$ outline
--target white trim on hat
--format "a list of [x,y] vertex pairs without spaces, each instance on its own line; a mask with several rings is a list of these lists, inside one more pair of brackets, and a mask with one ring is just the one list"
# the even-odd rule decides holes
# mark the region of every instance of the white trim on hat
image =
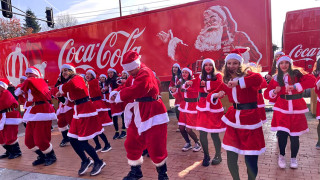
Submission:
[[72,70],[75,74],[76,72],[76,71],[75,67],[70,65],[71,64],[64,64],[60,67],[60,71],[62,71],[63,68],[64,70],[64,68]]
[[293,62],[293,60],[288,56],[282,56],[277,60],[276,65],[277,68],[278,66],[280,63],[280,62],[285,61],[289,62],[292,66]]
[[111,68],[110,67],[107,71],[107,72],[111,71],[115,73],[117,73],[117,71],[115,69]]
[[205,63],[209,63],[213,64],[213,67],[215,67],[215,63],[212,59],[208,58],[207,58],[203,60],[202,64],[202,68],[204,68]]
[[104,74],[102,74],[98,77],[102,78],[101,77],[107,78],[108,77]]
[[186,67],[181,70],[182,71],[188,71],[191,77],[193,75],[192,70]]
[[285,55],[285,53],[281,51],[279,51],[275,53],[274,56],[279,55]]
[[175,63],[175,65],[174,63],[172,67],[179,67],[177,68],[181,69],[179,64],[177,63]]
[[128,72],[129,71],[133,70],[139,67],[141,63],[140,58],[141,60],[141,56],[140,55],[137,59],[131,62],[126,64],[122,64],[123,69]]
[[20,79],[26,80],[28,78],[25,76],[21,76]]
[[129,73],[128,72],[123,70],[122,73],[126,73],[127,75],[128,77],[129,75]]
[[29,73],[37,75],[39,77],[41,77],[40,71],[34,68],[30,67],[26,69],[25,74]]
[[0,81],[0,87],[4,87],[2,88],[7,89],[8,88],[8,84],[4,83],[6,82]]
[[231,59],[235,59],[239,61],[240,63],[241,64],[242,64],[244,60],[243,59],[241,55],[235,53],[231,53],[227,55],[225,59],[225,64]]
[[92,74],[95,79],[96,77],[96,73],[91,69],[90,69],[86,71]]

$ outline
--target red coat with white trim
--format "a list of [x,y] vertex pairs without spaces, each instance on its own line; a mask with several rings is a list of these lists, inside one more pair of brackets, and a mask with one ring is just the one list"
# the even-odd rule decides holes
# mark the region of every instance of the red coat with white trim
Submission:
[[3,125],[17,125],[21,123],[22,121],[21,115],[20,115],[19,111],[16,111],[15,108],[19,107],[18,106],[18,103],[12,94],[8,90],[4,90],[0,95],[0,111],[10,108],[12,108],[13,110],[9,112],[4,113],[0,113],[0,130],[2,130],[1,127]]
[[[172,94],[175,94],[173,95],[175,99],[175,106],[180,106],[181,102],[183,98],[181,95],[181,93],[173,93],[170,91],[168,91]],[[173,80],[170,81],[169,88],[172,87],[179,87],[180,83],[180,81],[176,75],[173,82]],[[180,88],[178,88],[178,91],[180,91]]]
[[[88,82],[89,88],[89,96],[90,98],[101,97],[101,99],[103,98],[102,95],[99,85],[99,83],[98,79],[94,79]],[[106,103],[103,102],[103,100],[95,100],[97,101],[93,101],[94,106],[96,107],[97,111],[108,111],[109,109],[106,104]]]
[[319,121],[320,117],[320,91],[317,86],[318,83],[320,83],[320,76],[318,76],[315,84],[315,89],[314,87],[315,91],[316,95],[317,93],[317,104],[316,115],[316,119],[318,119]]
[[[194,86],[190,86],[188,87],[185,82],[181,87],[181,89],[180,93],[181,93],[183,98],[181,102],[179,107],[179,111],[186,113],[195,114],[197,114],[197,109],[196,109],[198,102],[186,102],[185,99],[197,99],[199,94],[198,91],[198,87]],[[194,79],[190,80],[194,83],[196,83],[196,80]]]
[[263,77],[263,80],[259,90],[260,92],[258,94],[258,109],[261,121],[264,123],[267,122],[266,114],[265,109],[265,105],[263,96],[262,91],[262,89],[266,88],[268,84],[267,83],[265,79]]
[[[258,91],[260,87],[263,80],[262,76],[258,73],[248,72],[246,76],[234,78],[233,80],[239,80],[239,85],[232,88],[228,88],[226,84],[222,83],[219,87],[208,95],[207,99],[211,101],[212,99],[212,95],[221,91],[224,91],[228,98],[231,103],[243,104],[248,103],[253,103],[258,101]],[[222,119],[224,123],[230,126],[235,128],[246,129],[256,129],[262,126],[262,121],[261,123],[260,117],[258,113],[258,109],[236,110],[232,105],[223,117]]]
[[[127,105],[125,109],[125,119],[126,127],[129,127],[131,120],[134,119],[134,122],[138,130],[139,135],[140,134],[154,126],[162,124],[169,122],[168,115],[165,106],[160,98],[158,98],[159,92],[157,81],[151,69],[150,69],[143,64],[141,64],[140,69],[133,81],[132,86],[128,80],[126,83],[126,87],[122,88],[119,92],[115,100],[116,103],[120,102],[129,101],[133,101],[139,98],[149,97],[157,100],[153,101],[145,102],[138,102],[136,101]],[[132,109],[133,107],[134,117],[133,118]]]
[[23,93],[27,93],[28,98],[28,102],[44,102],[43,104],[35,105],[27,107],[27,109],[23,117],[24,122],[25,121],[44,121],[53,120],[57,119],[53,105],[48,101],[51,101],[51,94],[48,87],[47,83],[41,78],[27,78],[29,79],[25,80],[21,87],[22,94]]

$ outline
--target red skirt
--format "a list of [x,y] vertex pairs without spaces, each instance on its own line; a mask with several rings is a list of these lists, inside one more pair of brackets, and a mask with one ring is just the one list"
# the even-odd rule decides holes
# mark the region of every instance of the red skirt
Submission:
[[262,123],[266,123],[267,121],[265,109],[266,108],[262,107],[260,108],[259,106],[258,110],[259,116],[262,122]]
[[182,125],[187,127],[188,128],[192,129],[196,129],[197,121],[197,114],[193,114],[182,112],[180,111],[179,119],[178,124],[178,125]]
[[[316,119],[320,120],[320,103],[319,100],[317,101],[317,109],[316,109]],[[318,99],[318,98],[317,98]]]
[[73,113],[74,113],[73,109],[70,110],[64,113],[61,113],[57,116],[58,120],[57,124],[59,129],[59,131],[63,131],[68,130],[68,125],[72,123],[71,122],[73,118]]
[[121,115],[124,111],[125,107],[124,108],[124,103],[111,103],[111,113],[112,117]]
[[3,145],[10,145],[16,142],[17,140],[18,129],[18,125],[5,125],[3,129],[3,130],[0,131],[0,144]]
[[68,136],[72,138],[75,138],[81,141],[86,140],[92,139],[97,135],[101,134],[104,130],[98,118],[98,116],[92,116],[88,117],[82,117],[78,119],[73,119],[70,125],[70,130],[69,128]]
[[113,125],[113,122],[109,115],[108,111],[98,111],[98,116],[99,122],[100,122],[102,126],[106,126]]
[[207,111],[198,111],[196,129],[199,130],[204,131],[210,133],[218,133],[223,132],[226,130],[226,126],[224,122],[221,119],[224,114],[224,112],[214,113]]

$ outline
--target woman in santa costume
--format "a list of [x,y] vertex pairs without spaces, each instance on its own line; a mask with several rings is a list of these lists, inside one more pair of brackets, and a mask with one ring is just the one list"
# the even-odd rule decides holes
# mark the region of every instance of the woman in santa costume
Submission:
[[[98,117],[103,127],[108,126],[113,124],[113,123],[108,113],[109,109],[106,105],[102,100],[102,94],[99,85],[99,81],[98,81],[96,72],[92,69],[90,69],[86,71],[86,79],[88,83],[89,87],[89,96],[95,108],[98,113]],[[112,148],[110,144],[107,139],[106,135],[102,132],[99,136],[104,142],[105,144],[104,148],[102,148],[97,135],[93,138],[96,145],[95,149],[97,153],[98,152],[100,151],[103,152],[107,152],[111,150]]]
[[18,103],[12,94],[7,90],[9,83],[10,82],[6,79],[1,78],[0,81],[0,136],[0,143],[6,150],[6,152],[2,155],[0,155],[0,159],[8,157],[8,159],[14,159],[21,156],[21,151],[19,145],[17,136],[18,132],[18,126],[22,121],[21,115],[20,115],[19,111],[15,110],[19,105],[18,104]]
[[212,104],[216,103],[218,99],[228,95],[229,101],[233,104],[222,118],[222,120],[227,126],[223,141],[222,146],[227,152],[227,161],[228,167],[233,179],[240,179],[239,175],[238,158],[239,154],[245,156],[245,162],[247,167],[248,179],[255,179],[258,172],[258,156],[265,151],[265,142],[262,127],[262,123],[259,116],[257,103],[258,99],[258,90],[259,90],[263,79],[261,75],[244,69],[242,53],[246,52],[249,49],[236,49],[226,56],[225,61],[223,83],[215,90],[208,95],[208,99]]
[[167,123],[169,122],[169,118],[162,100],[158,98],[159,90],[155,76],[153,74],[152,70],[145,66],[140,60],[141,56],[135,51],[129,51],[124,54],[122,65],[123,69],[128,72],[133,80],[131,82],[127,80],[124,88],[119,91],[113,91],[110,95],[110,100],[117,103],[121,102],[130,101],[134,103],[128,103],[125,109],[125,121],[127,129],[127,137],[125,142],[125,146],[127,153],[128,162],[132,169],[124,179],[125,180],[142,178],[141,165],[143,161],[142,153],[144,149],[148,150],[151,160],[156,166],[158,174],[158,179],[168,179],[166,161],[168,155],[166,146],[167,140]]
[[[179,92],[181,84],[181,81],[180,83],[181,75],[181,69],[179,64],[178,63],[174,63],[172,67],[172,77],[169,86],[169,92],[171,92],[171,90],[176,91],[176,87],[177,88]],[[181,102],[183,98],[181,95],[181,93],[176,93],[175,97],[174,95],[175,101],[175,111],[177,119],[179,120],[179,113],[180,115],[179,107]]]
[[[25,112],[25,111],[27,108],[27,107],[32,105],[32,102],[28,102],[27,99],[27,94],[22,94],[18,95],[16,92],[20,92],[21,88],[21,87],[23,83],[27,78],[26,76],[21,76],[20,79],[20,84],[19,84],[16,86],[15,94],[18,98],[19,105],[23,105],[23,107],[21,110],[19,106],[20,111]],[[24,127],[26,127],[26,123],[22,123],[24,124]]]
[[[98,114],[94,105],[92,101],[90,101],[88,89],[84,80],[80,75],[75,74],[76,72],[75,67],[70,64],[65,64],[60,67],[62,74],[62,76],[68,81],[60,86],[59,87],[59,92],[57,93],[57,97],[64,95],[68,97],[68,99],[74,103],[74,112],[73,119],[71,122],[69,131],[67,135],[71,138],[70,141],[71,145],[82,161],[81,166],[78,172],[79,175],[83,175],[93,163],[93,167],[90,175],[94,176],[100,173],[103,167],[107,164],[101,160],[98,156],[95,150],[88,142],[89,139],[92,139],[96,136],[102,133],[104,130],[98,118]],[[86,157],[85,151],[93,160],[93,161]]]
[[[198,87],[196,86],[192,86],[193,82],[192,80],[194,80],[192,72],[188,67],[182,69],[181,90],[177,89],[171,89],[172,96],[176,96],[177,93],[181,93],[182,98],[179,108],[180,113],[178,121],[179,128],[181,133],[186,142],[186,143],[182,149],[182,151],[187,151],[191,149],[195,152],[201,151],[201,147],[200,142],[197,136],[193,131],[193,129],[196,129],[197,119],[197,109],[196,109],[198,101]],[[194,140],[195,144],[193,148],[192,147],[191,143],[188,137],[188,135]]]
[[208,141],[207,134],[210,133],[212,139],[214,144],[215,150],[215,155],[211,162],[212,165],[217,165],[222,161],[221,154],[221,141],[219,135],[220,132],[224,132],[226,130],[226,126],[221,119],[224,114],[224,109],[220,100],[215,103],[211,103],[207,101],[207,95],[218,87],[219,87],[222,82],[222,75],[216,71],[214,60],[208,58],[203,60],[202,65],[202,72],[200,76],[196,78],[192,86],[198,88],[199,96],[199,101],[197,107],[196,107],[198,111],[196,128],[200,133],[200,140],[204,153],[204,158],[202,164],[204,166],[209,166],[210,162],[210,157],[208,147]]
[[[100,74],[99,79],[99,84],[101,91],[102,95],[102,99],[105,103],[109,113],[110,109],[111,111],[111,106],[109,102],[109,89],[106,83],[107,76],[104,74]],[[110,118],[112,117],[109,114]]]
[[277,61],[277,73],[270,82],[264,94],[266,99],[277,99],[273,108],[274,112],[271,124],[271,131],[277,131],[279,149],[280,151],[278,162],[280,168],[286,168],[285,151],[287,143],[288,135],[290,138],[291,146],[291,159],[290,168],[298,168],[297,156],[299,149],[299,136],[309,131],[306,118],[305,113],[309,111],[305,102],[302,95],[303,90],[314,87],[315,80],[316,80],[314,76],[310,74],[306,74],[302,71],[293,68],[293,61],[290,57],[285,55],[280,57]]
[[316,118],[319,122],[317,127],[317,131],[318,139],[316,145],[316,149],[320,150],[320,88],[319,90],[320,84],[320,56],[318,56],[317,62],[315,64],[315,70],[313,71],[313,75],[317,78],[315,86],[315,92],[317,95],[317,103]]
[[23,117],[23,121],[27,122],[27,125],[25,133],[25,143],[28,148],[36,153],[39,157],[32,163],[34,166],[42,164],[48,166],[56,162],[56,158],[51,142],[51,130],[52,120],[56,120],[57,118],[55,111],[51,102],[51,95],[47,84],[44,79],[40,78],[41,74],[39,70],[32,66],[27,68],[25,72],[28,79],[24,81],[21,87],[16,93],[18,95],[24,94],[28,94],[28,99],[27,101],[33,104],[26,109]]

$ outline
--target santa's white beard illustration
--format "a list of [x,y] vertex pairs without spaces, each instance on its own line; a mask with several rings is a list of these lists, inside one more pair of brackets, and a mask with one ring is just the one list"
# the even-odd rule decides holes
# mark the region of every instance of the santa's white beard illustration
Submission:
[[206,51],[217,51],[221,49],[221,40],[223,32],[223,26],[216,27],[210,26],[211,27],[206,27],[201,30],[200,34],[199,34],[195,43],[195,48],[201,51],[201,52]]

